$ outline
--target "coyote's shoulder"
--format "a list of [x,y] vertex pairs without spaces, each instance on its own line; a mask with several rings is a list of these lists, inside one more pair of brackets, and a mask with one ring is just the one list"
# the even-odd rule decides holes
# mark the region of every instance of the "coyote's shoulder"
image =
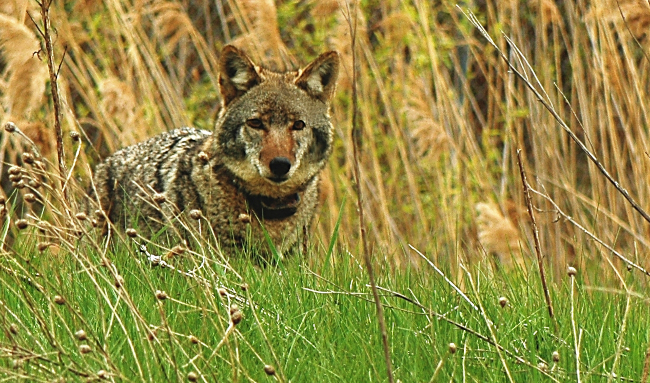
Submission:
[[113,224],[125,228],[138,224],[142,228],[147,226],[154,231],[170,223],[169,219],[179,212],[186,214],[195,209],[200,210],[223,246],[232,248],[242,245],[249,234],[256,241],[264,242],[264,228],[280,252],[293,247],[304,230],[310,226],[319,198],[319,175],[330,155],[333,136],[329,113],[329,102],[334,92],[339,65],[337,52],[324,53],[303,69],[295,72],[276,73],[255,65],[244,53],[232,46],[226,46],[221,52],[219,81],[223,102],[214,132],[189,128],[176,129],[116,152],[96,168],[94,182],[101,208]]

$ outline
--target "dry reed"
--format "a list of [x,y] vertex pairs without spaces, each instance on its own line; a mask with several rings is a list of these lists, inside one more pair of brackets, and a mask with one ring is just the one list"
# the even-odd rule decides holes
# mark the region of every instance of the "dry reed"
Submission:
[[[515,148],[521,147],[532,177],[537,178],[563,210],[622,255],[638,248],[638,265],[647,269],[647,223],[570,140],[523,82],[514,78],[492,48],[451,3],[389,1],[359,9],[359,105],[363,144],[359,157],[359,173],[371,246],[388,266],[401,267],[422,262],[403,250],[409,243],[434,255],[432,262],[447,261],[457,270],[459,254],[481,254],[483,248],[520,264],[521,249],[533,248],[531,235],[507,214],[508,206],[523,212]],[[337,248],[343,251],[360,252],[356,208],[349,197],[353,193],[350,89],[352,69],[349,35],[339,2],[229,1],[215,5],[207,0],[184,4],[163,1],[150,3],[77,2],[70,10],[55,2],[52,15],[58,34],[55,42],[68,48],[59,75],[63,107],[62,132],[79,131],[84,144],[75,171],[87,179],[87,169],[111,152],[155,134],[184,125],[211,127],[218,103],[215,72],[219,46],[235,40],[278,69],[293,68],[325,49],[338,49],[343,55],[341,81],[333,111],[337,138],[333,159],[327,172],[329,189],[316,232],[326,241],[338,224]],[[531,66],[519,65],[539,93],[640,206],[650,206],[650,193],[646,181],[650,166],[645,154],[650,143],[647,107],[650,96],[648,63],[640,52],[647,40],[640,31],[647,21],[644,2],[619,1],[625,22],[614,5],[587,7],[584,2],[544,1],[518,5],[488,2],[476,9],[497,45],[505,48],[508,36]],[[42,117],[52,112],[52,106],[42,101],[47,77],[43,60],[32,54],[40,48],[33,28],[26,23],[26,2],[15,1],[0,8],[3,108],[0,120],[13,121],[40,146],[44,156],[52,156],[46,145],[54,127]],[[541,197],[532,202],[539,210],[540,246],[553,255],[549,278],[560,276],[567,264],[591,265],[597,245],[567,220],[556,221],[552,206]],[[18,163],[23,149],[4,134],[2,152],[5,162]],[[599,273],[598,267],[583,269],[587,281]],[[99,26],[91,20],[99,13],[105,16]]]

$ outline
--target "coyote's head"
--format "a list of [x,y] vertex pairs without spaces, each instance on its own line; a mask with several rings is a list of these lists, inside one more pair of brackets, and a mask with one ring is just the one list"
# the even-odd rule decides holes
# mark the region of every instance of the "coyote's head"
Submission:
[[339,55],[335,52],[324,53],[303,69],[296,72],[276,73],[257,66],[242,52],[233,46],[226,46],[221,53],[219,81],[224,104],[216,125],[215,142],[222,156],[220,160],[239,180],[249,193],[277,197],[294,193],[320,172],[330,155],[333,136],[329,113],[329,102],[334,93],[339,66]]

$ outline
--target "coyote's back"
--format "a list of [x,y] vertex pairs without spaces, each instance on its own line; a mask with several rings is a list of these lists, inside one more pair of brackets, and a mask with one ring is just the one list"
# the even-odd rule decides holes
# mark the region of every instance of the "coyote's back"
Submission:
[[125,148],[115,153],[96,168],[94,181],[101,208],[113,224],[123,228],[138,226],[152,233],[165,225],[179,212],[186,215],[193,210],[200,210],[223,246],[231,249],[243,245],[247,238],[264,244],[264,228],[280,252],[293,247],[312,220],[318,203],[319,175],[330,155],[333,136],[329,113],[329,103],[334,92],[339,65],[337,52],[324,53],[302,70],[296,72],[276,73],[257,66],[242,52],[232,46],[226,46],[221,53],[219,80],[223,103],[214,132],[189,128],[183,128],[159,135],[139,144]]

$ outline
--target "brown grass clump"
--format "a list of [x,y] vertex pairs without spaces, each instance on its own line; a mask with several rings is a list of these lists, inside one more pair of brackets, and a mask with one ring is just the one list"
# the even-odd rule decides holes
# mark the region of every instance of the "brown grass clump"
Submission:
[[410,105],[404,108],[412,142],[414,153],[418,159],[422,161],[421,166],[435,166],[441,155],[449,151],[450,140],[442,125],[432,116],[424,97],[420,98],[413,97],[409,100]]
[[[645,37],[648,33],[648,28],[650,28],[650,3],[645,0],[609,0],[605,1],[594,2],[590,11],[586,14],[585,19],[591,22],[607,22],[616,24],[623,28],[627,25],[633,35],[637,38]],[[624,19],[620,16],[622,12]]]
[[550,0],[541,0],[539,1],[531,2],[531,8],[541,16],[544,24],[562,24],[562,16],[559,9],[557,5],[554,1]]
[[100,106],[105,116],[111,118],[117,127],[122,128],[119,135],[120,141],[126,145],[136,143],[140,139],[134,130],[129,128],[136,125],[136,120],[143,117],[138,104],[137,100],[129,84],[114,78],[110,78],[103,81],[99,84],[100,102]]
[[511,220],[501,213],[499,206],[493,203],[480,202],[476,204],[478,236],[479,243],[487,252],[496,254],[501,264],[507,268],[511,268],[516,264],[520,267],[525,270],[526,268],[522,254],[523,249],[522,244],[522,240],[519,231]]
[[28,5],[28,0],[4,0],[0,5],[0,14],[7,15],[15,19],[20,22],[24,21],[26,16],[26,12]]
[[292,69],[295,63],[288,51],[281,38],[279,27],[277,21],[277,9],[274,1],[270,0],[245,0],[236,2],[241,19],[238,20],[244,33],[232,42],[242,47],[256,57],[258,57],[270,68],[281,71]]
[[193,25],[187,14],[184,11],[181,5],[171,2],[159,2],[152,5],[147,11],[156,16],[154,26],[156,28],[155,33],[163,39],[165,45],[170,53],[178,45],[180,41],[188,36],[193,31]]
[[[323,21],[334,15],[335,22],[332,30],[327,35],[327,44],[330,49],[336,50],[340,53],[341,61],[341,69],[337,86],[341,91],[350,92],[352,85],[352,59],[350,30],[344,15],[343,9],[333,7],[324,5],[327,1],[321,7],[314,10],[315,18]],[[357,44],[362,45],[367,45],[367,21],[364,13],[354,8],[354,2],[350,1],[341,2],[343,7],[350,7],[351,15],[357,14]],[[365,61],[361,53],[359,56],[360,62]],[[363,71],[364,65],[359,68]],[[327,28],[324,24],[321,28]]]
[[55,151],[55,137],[54,132],[50,129],[42,122],[38,121],[30,122],[22,124],[21,130],[22,130],[24,134],[36,144],[41,154],[46,157],[50,157]]
[[3,103],[7,115],[6,119],[21,119],[42,105],[45,86],[48,77],[47,66],[39,58],[40,45],[34,33],[16,18],[0,13],[0,49],[6,65],[5,70],[5,76],[9,75],[8,80],[2,91],[4,95]]

